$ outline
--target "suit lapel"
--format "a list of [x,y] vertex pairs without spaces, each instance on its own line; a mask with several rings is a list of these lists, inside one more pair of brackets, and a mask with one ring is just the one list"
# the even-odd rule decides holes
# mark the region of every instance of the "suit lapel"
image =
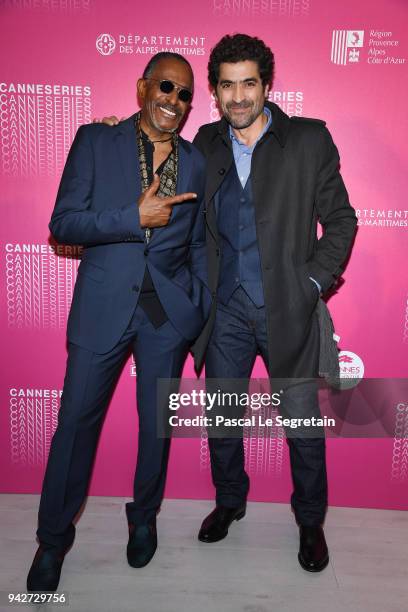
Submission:
[[136,133],[134,127],[134,115],[118,126],[118,130],[116,134],[116,142],[118,149],[118,155],[122,168],[126,185],[130,200],[137,200],[142,192],[141,184],[136,137]]

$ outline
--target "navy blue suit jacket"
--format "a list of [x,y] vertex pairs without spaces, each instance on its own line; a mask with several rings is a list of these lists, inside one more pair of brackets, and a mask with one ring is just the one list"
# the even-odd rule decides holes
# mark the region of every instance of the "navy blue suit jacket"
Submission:
[[141,227],[137,202],[141,192],[141,185],[135,129],[133,116],[113,128],[102,124],[91,124],[79,128],[67,158],[49,228],[59,243],[84,245],[84,251],[78,272],[68,324],[68,340],[97,353],[106,353],[117,344],[128,325],[134,311],[147,265],[160,300],[171,322],[186,339],[193,340],[200,333],[208,313],[211,299],[206,285],[207,267],[205,248],[204,196],[205,174],[205,159],[192,144],[180,138],[177,193],[194,192],[198,194],[197,199],[174,206],[168,225],[154,230],[148,247],[144,240],[144,231]]

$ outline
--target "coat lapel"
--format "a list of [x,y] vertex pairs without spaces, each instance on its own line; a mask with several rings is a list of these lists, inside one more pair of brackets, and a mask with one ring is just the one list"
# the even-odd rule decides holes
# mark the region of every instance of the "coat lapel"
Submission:
[[287,135],[289,128],[289,119],[278,109],[272,107],[273,118],[271,127],[258,144],[253,154],[251,176],[257,230],[262,266],[266,271],[272,269],[280,259],[282,242],[286,239],[284,234],[288,216],[287,205],[288,181],[291,180],[288,170],[288,158],[285,147]]
[[211,154],[207,160],[207,176],[205,197],[208,204],[220,187],[233,162],[233,157],[232,150],[226,145],[222,139],[217,141],[217,148]]
[[271,216],[272,211],[277,211],[280,207],[282,203],[282,194],[281,189],[282,185],[285,180],[285,154],[284,150],[276,139],[270,132],[263,142],[259,143],[253,155],[252,164],[251,178],[256,215],[258,222],[262,223],[264,219]]
[[205,194],[206,206],[207,210],[206,219],[207,225],[215,240],[218,241],[218,235],[216,219],[215,201],[215,197],[233,162],[233,155],[232,150],[228,143],[226,134],[222,134],[216,141],[216,148],[207,159],[207,174]]
[[251,178],[253,189],[256,217],[259,224],[274,216],[276,219],[282,204],[286,207],[285,200],[282,196],[282,188],[287,180],[287,157],[285,147],[290,125],[289,118],[274,104],[267,102],[266,104],[272,112],[272,124],[268,130],[257,145],[253,154],[251,169]]

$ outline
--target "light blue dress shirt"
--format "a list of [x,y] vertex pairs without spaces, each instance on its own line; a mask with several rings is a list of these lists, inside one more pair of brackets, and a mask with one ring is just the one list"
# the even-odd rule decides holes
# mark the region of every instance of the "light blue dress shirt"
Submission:
[[252,155],[256,145],[269,128],[272,122],[272,117],[271,112],[268,107],[264,107],[264,112],[267,117],[267,122],[259,136],[252,146],[248,146],[237,139],[230,124],[229,133],[232,143],[233,154],[238,176],[242,186],[244,189],[251,170]]
[[[267,117],[267,122],[259,136],[253,145],[249,146],[238,140],[233,131],[231,124],[229,127],[229,133],[232,144],[233,154],[237,172],[240,182],[244,189],[251,171],[252,154],[257,144],[272,124],[272,117],[271,112],[268,107],[264,107],[264,112]],[[309,277],[315,284],[318,289],[319,293],[321,293],[321,286],[314,278]]]

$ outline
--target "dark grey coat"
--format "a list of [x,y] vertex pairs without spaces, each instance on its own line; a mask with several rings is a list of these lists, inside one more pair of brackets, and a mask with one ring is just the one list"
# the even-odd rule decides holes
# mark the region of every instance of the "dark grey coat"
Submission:
[[[348,254],[355,233],[356,217],[339,171],[339,155],[324,121],[295,117],[289,118],[277,105],[267,102],[272,114],[272,125],[256,146],[252,157],[251,178],[255,210],[256,228],[260,254],[266,313],[271,377],[304,377],[317,375],[319,352],[319,329],[316,309],[318,293],[309,276],[316,278],[324,293],[333,286],[342,271],[341,266]],[[202,367],[215,316],[220,254],[220,250],[214,206],[214,196],[234,161],[227,123],[224,118],[217,122],[202,126],[193,142],[207,159],[206,209],[209,285],[214,297],[210,318],[193,348],[196,370]],[[317,240],[317,220],[323,226],[323,236]]]

